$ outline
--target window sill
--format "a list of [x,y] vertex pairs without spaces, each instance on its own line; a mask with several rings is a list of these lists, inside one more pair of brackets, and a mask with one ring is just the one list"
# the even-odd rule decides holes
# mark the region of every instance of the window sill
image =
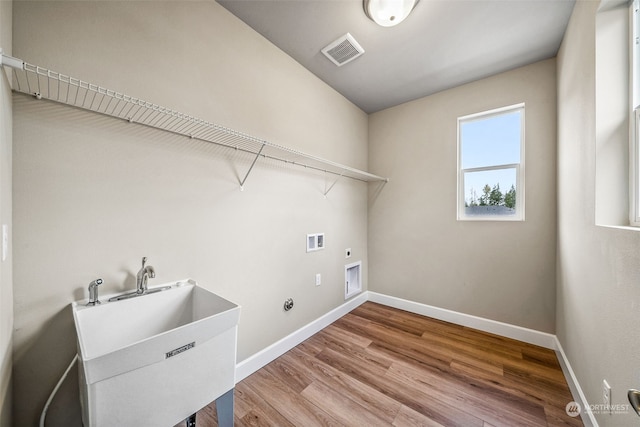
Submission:
[[598,227],[608,228],[622,230],[637,232],[640,232],[640,226],[636,226],[626,225],[627,226],[619,225],[598,224],[594,224]]
[[465,217],[457,218],[457,221],[464,222],[485,222],[489,221],[498,222],[524,222],[525,220],[519,217],[517,218],[491,217],[487,217],[476,216],[472,217]]

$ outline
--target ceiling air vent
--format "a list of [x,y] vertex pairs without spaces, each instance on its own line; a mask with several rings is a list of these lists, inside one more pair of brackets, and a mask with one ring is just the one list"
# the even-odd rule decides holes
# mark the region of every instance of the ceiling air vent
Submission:
[[335,64],[341,66],[355,59],[364,53],[364,50],[352,36],[348,33],[347,33],[321,50],[321,52]]

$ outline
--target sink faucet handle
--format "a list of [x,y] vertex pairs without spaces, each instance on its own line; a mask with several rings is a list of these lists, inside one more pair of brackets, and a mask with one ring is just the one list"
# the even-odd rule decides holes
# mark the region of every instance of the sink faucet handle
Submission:
[[144,268],[147,260],[147,257],[143,257],[142,260],[142,268]]
[[88,287],[89,293],[89,300],[87,304],[88,306],[92,306],[97,304],[101,304],[101,303],[98,298],[98,289],[97,287],[103,283],[103,280],[100,278],[94,280],[90,283]]

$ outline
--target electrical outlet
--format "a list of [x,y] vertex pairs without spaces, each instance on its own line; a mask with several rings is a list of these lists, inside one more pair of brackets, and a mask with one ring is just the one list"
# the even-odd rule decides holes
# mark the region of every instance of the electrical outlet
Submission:
[[316,275],[315,282],[316,286],[320,286],[321,284],[321,274],[319,273],[317,274]]
[[607,381],[603,379],[603,402],[610,411],[611,405],[611,388]]

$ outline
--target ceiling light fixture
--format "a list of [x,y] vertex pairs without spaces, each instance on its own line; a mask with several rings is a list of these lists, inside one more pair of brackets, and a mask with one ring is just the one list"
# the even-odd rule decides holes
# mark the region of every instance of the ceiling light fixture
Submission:
[[417,4],[419,0],[363,0],[363,5],[366,15],[380,26],[387,27],[395,26],[404,20],[411,12]]

